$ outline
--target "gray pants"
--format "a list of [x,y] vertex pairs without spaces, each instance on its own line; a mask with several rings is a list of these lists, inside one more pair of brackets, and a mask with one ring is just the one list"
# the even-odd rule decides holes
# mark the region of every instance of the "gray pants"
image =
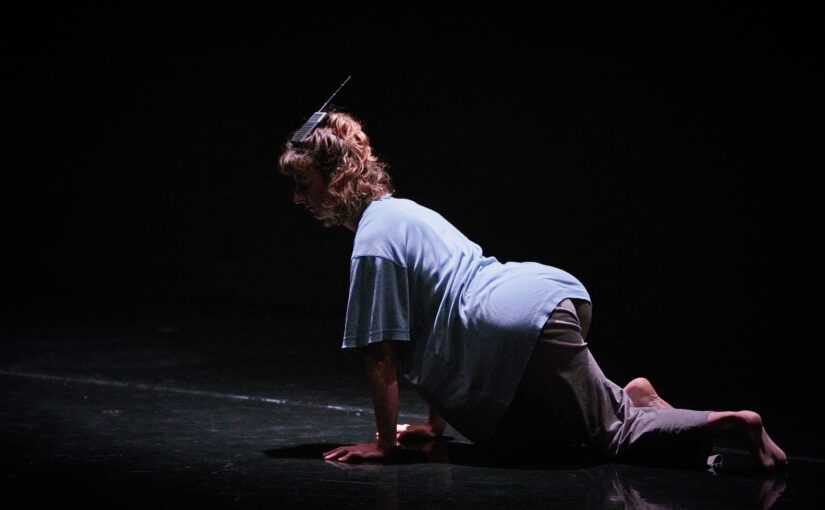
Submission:
[[534,352],[510,408],[491,439],[490,446],[512,450],[521,447],[564,455],[577,451],[593,456],[627,462],[664,465],[705,467],[711,445],[708,435],[707,419],[709,411],[633,407],[622,388],[605,377],[588,348],[585,338],[590,322],[590,304],[582,301],[563,300],[553,312],[542,330]]

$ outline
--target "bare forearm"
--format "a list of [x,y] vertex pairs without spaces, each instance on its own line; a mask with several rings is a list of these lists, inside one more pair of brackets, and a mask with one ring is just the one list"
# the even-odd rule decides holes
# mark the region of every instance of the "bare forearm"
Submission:
[[378,446],[383,452],[388,452],[396,445],[396,430],[399,405],[398,383],[394,353],[389,342],[381,342],[370,347],[365,360],[365,369],[373,400],[378,434]]
[[443,432],[446,427],[446,421],[431,407],[429,407],[428,418],[428,423],[433,428],[433,432],[436,436],[440,436]]

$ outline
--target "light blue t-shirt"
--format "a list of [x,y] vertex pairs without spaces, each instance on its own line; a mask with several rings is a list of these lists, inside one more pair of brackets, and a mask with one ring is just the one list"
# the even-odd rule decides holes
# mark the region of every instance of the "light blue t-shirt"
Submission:
[[590,299],[586,289],[575,277],[560,269],[532,262],[499,262],[496,258],[484,256],[480,247],[468,239],[441,215],[410,200],[388,196],[368,205],[360,219],[354,240],[350,272],[350,284],[343,347],[350,348],[388,340],[408,342],[399,355],[399,370],[421,396],[454,428],[473,441],[485,440],[491,434],[509,406],[537,341],[540,330],[555,307],[564,298]]

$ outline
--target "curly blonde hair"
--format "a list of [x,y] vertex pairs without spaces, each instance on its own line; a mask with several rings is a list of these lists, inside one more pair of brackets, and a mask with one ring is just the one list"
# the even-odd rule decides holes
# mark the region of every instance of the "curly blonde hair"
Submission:
[[347,218],[358,218],[368,203],[394,191],[386,164],[375,155],[361,122],[352,115],[340,112],[330,112],[322,126],[318,128],[304,141],[299,143],[287,142],[279,158],[279,167],[282,174],[292,176],[299,170],[315,170],[319,172],[327,186],[327,197],[323,205],[333,210],[334,218],[323,221],[325,226],[341,225]]

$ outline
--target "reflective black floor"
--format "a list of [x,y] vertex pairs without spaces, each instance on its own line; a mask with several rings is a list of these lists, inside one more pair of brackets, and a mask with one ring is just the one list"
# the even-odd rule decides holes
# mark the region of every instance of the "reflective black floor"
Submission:
[[[580,462],[556,465],[527,458],[492,458],[449,428],[448,440],[408,451],[390,463],[347,465],[322,461],[320,453],[335,445],[368,439],[374,432],[369,396],[359,373],[359,359],[316,337],[327,334],[318,324],[283,313],[279,316],[203,310],[185,312],[146,307],[101,307],[76,314],[21,315],[3,325],[1,379],[2,492],[15,508],[34,508],[46,503],[112,508],[251,507],[290,508],[324,506],[330,508],[674,508],[683,509],[818,508],[825,462],[819,453],[805,450],[802,436],[790,443],[791,468],[777,475],[751,472],[747,456],[733,445],[717,446],[726,463],[717,471],[698,471]],[[402,421],[423,420],[426,406],[404,389]]]

